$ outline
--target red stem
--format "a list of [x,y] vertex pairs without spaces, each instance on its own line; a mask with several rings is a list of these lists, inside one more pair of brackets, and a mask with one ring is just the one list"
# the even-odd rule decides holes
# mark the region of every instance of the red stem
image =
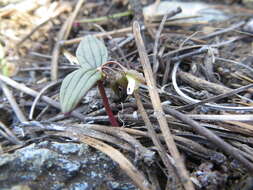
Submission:
[[110,123],[111,121],[112,126],[119,126],[119,125],[115,117],[114,116],[110,106],[109,103],[106,93],[104,88],[103,83],[102,81],[98,81],[98,88],[100,93],[103,100],[103,102],[106,112],[109,117]]

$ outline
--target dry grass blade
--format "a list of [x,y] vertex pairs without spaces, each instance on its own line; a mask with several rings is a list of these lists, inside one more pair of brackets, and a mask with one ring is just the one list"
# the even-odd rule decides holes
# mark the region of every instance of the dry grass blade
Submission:
[[226,128],[232,131],[238,132],[246,135],[253,136],[253,125],[250,124],[237,121],[224,121],[224,123],[227,123],[232,125],[234,127],[229,128],[231,127],[228,127]]
[[0,135],[1,135],[7,139],[11,142],[15,144],[22,144],[22,142],[11,132],[13,131],[10,131],[6,125],[1,121],[0,122]]
[[39,28],[43,27],[45,25],[49,22],[53,20],[55,18],[62,14],[64,11],[68,10],[68,6],[64,4],[62,4],[62,7],[61,7],[57,10],[56,11],[54,14],[38,25],[36,26],[26,35],[17,43],[17,46],[18,48],[28,39],[37,31],[39,30]]
[[40,99],[43,94],[44,93],[50,88],[61,82],[62,81],[53,81],[55,82],[51,82],[48,86],[47,84],[39,93],[34,100],[34,101],[32,105],[30,110],[29,119],[32,120],[33,118],[34,111],[37,103]]
[[57,80],[58,76],[58,61],[60,52],[61,44],[61,40],[66,40],[68,37],[72,27],[72,25],[81,7],[85,0],[79,0],[76,5],[74,12],[72,14],[69,18],[64,24],[58,34],[57,41],[54,47],[52,56],[51,69],[51,80]]
[[177,108],[178,112],[179,111],[190,109],[199,105],[201,105],[209,102],[213,102],[229,96],[231,96],[238,93],[246,90],[253,87],[253,84],[248,84],[250,85],[243,86],[239,88],[235,89],[230,92],[218,95],[204,100],[202,100],[197,103],[193,103]]
[[[132,27],[127,27],[125,28],[124,28],[116,30],[106,32],[102,32],[95,34],[94,35],[94,36],[99,38],[107,36],[115,36],[119,35],[118,36],[126,33],[130,33],[132,29]],[[62,45],[64,45],[65,46],[79,43],[83,38],[84,37],[78,37],[76,38],[64,41],[62,41]]]
[[9,89],[4,83],[0,82],[0,85],[5,95],[13,109],[16,115],[20,122],[28,121],[27,120],[25,116],[21,110],[14,97],[12,93]]
[[141,36],[140,29],[138,22],[134,22],[133,25],[133,31],[135,38],[136,43],[140,57],[141,63],[143,67],[144,73],[148,87],[149,87],[149,93],[154,109],[154,111],[164,137],[166,144],[175,162],[175,166],[177,170],[178,174],[183,185],[186,190],[191,190],[195,189],[189,177],[188,173],[182,160],[171,133],[165,116],[162,107],[159,95],[156,89],[155,82],[153,76],[152,69],[146,52],[143,40]]
[[196,86],[198,88],[208,90],[206,91],[212,92],[216,94],[221,94],[228,93],[232,91],[233,90],[229,88],[219,84],[213,83],[203,79],[197,77],[189,73],[184,72],[179,70],[178,75],[180,78],[180,79],[194,87]]
[[[123,131],[118,128],[111,128],[107,126],[100,125],[96,125],[92,124],[94,125],[87,125],[84,127],[89,128],[90,128],[94,130],[102,132],[106,134],[112,135],[119,138],[119,139],[123,140],[129,144],[135,149],[135,153],[138,155],[136,156],[141,158],[139,159],[143,159],[146,163],[150,164],[154,162],[155,156],[155,152],[152,151],[143,146],[139,141],[132,136],[127,133]],[[81,126],[83,126],[82,124]]]
[[227,32],[234,30],[244,25],[245,23],[245,21],[241,21],[241,22],[235,24],[227,28],[225,28],[223,29],[212,33],[198,38],[198,39],[202,40],[206,40],[206,39],[214,37],[218,35],[220,35]]
[[252,173],[253,173],[253,164],[246,159],[239,151],[229,144],[224,141],[219,137],[209,130],[205,128],[200,126],[197,122],[193,120],[189,117],[188,116],[170,108],[166,108],[166,112],[173,116],[174,117],[190,125],[194,130],[208,139],[214,144],[225,152],[229,155],[233,156],[236,159],[246,168]]
[[[0,74],[0,80],[16,89],[17,89],[25,93],[30,95],[31,96],[35,97],[39,96],[39,92],[36,91],[32,89],[27,87],[26,85],[22,84],[19,83],[15,81],[8,77],[4,76]],[[59,102],[56,101],[51,98],[50,98],[46,96],[42,96],[41,99],[50,105],[58,109],[60,109],[60,105]],[[71,114],[71,115],[76,117],[80,119],[81,120],[82,120],[86,117],[84,115],[76,111],[72,111]]]
[[[247,121],[252,122],[253,120],[253,115],[251,114],[190,114],[186,114],[187,116],[188,117],[195,120],[201,120],[218,121]],[[167,118],[171,118],[171,116],[167,115],[166,116]],[[165,111],[167,114],[167,109]]]
[[76,138],[82,142],[91,146],[99,150],[107,155],[113,160],[118,163],[121,168],[133,181],[141,190],[155,190],[145,177],[124,155],[114,148],[96,139],[86,136],[85,135],[60,132],[59,135],[62,135],[71,138]]
[[172,11],[170,11],[164,15],[157,32],[156,33],[154,46],[153,51],[153,67],[154,77],[156,80],[157,74],[157,73],[159,66],[159,62],[157,58],[158,50],[158,48],[160,36],[164,27],[165,23],[168,18],[172,17],[177,14],[181,12],[182,10],[179,6],[178,8]]
[[[141,98],[138,92],[136,90],[134,93],[134,98],[135,96],[137,106],[140,113],[148,130],[148,134],[152,140],[154,144],[158,150],[158,152],[163,162],[167,169],[168,173],[172,173],[170,175],[173,175],[173,171],[172,162],[171,164],[169,158],[167,155],[166,151],[161,143],[161,142],[158,135],[156,133],[148,116],[142,103]],[[176,179],[176,181],[177,183],[178,181]],[[172,185],[176,185],[178,184],[174,184]],[[177,176],[175,178],[177,179]]]
[[[110,31],[104,32],[100,32],[96,34],[93,35],[96,37],[101,38],[107,36],[117,37],[122,36],[126,34],[131,32],[132,31],[132,27],[127,27],[123,28]],[[61,44],[62,46],[66,46],[79,43],[83,38],[84,37],[77,37],[77,38],[66,40],[62,40]],[[156,24],[147,24],[146,27],[155,27],[159,25]],[[142,29],[145,29],[145,27],[142,27]],[[200,47],[202,47],[201,45]]]

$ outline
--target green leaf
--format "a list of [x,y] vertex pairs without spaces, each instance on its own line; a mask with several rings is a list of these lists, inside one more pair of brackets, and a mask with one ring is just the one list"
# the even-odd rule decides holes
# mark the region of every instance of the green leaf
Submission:
[[107,61],[108,57],[108,54],[107,49],[102,41],[91,35],[87,35],[89,36],[85,36],[83,40],[80,43],[77,49],[76,54],[78,60],[82,68],[90,69],[94,69],[97,68]]
[[79,68],[81,69],[76,70],[68,75],[63,81],[61,86],[60,93],[60,100],[62,112],[65,113],[72,111],[77,105],[85,94],[87,93],[90,88],[92,88],[95,83],[102,78],[102,73],[99,71],[95,69],[91,69],[87,70],[83,68]]
[[[0,44],[0,60],[4,59],[5,55],[4,49],[1,43]],[[1,64],[1,63],[0,62],[0,64]]]

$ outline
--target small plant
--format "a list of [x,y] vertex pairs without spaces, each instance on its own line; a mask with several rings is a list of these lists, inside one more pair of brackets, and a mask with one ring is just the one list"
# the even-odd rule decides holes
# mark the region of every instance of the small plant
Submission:
[[0,44],[0,73],[5,76],[12,76],[16,74],[17,70],[17,66],[13,63],[9,62],[6,58],[4,47]]
[[[113,81],[112,89],[116,91],[117,87],[121,86],[127,89],[127,94],[132,94],[135,89],[139,87],[139,83],[144,82],[144,80],[141,74],[134,70],[129,70],[124,67],[117,62],[112,61],[108,61],[108,53],[106,48],[103,42],[93,36],[88,35],[81,41],[77,49],[76,54],[78,64],[80,64],[80,68],[67,75],[65,79],[63,80],[60,91],[60,98],[61,108],[63,113],[68,113],[72,111],[78,104],[84,95],[96,84],[97,84],[102,98],[104,106],[109,117],[110,121],[113,126],[119,126],[118,122],[114,116],[109,104],[108,98],[107,98],[103,84],[103,80],[105,80],[108,75],[105,70],[113,71],[114,75],[118,77]],[[113,69],[107,66],[110,64],[117,64],[122,69]]]

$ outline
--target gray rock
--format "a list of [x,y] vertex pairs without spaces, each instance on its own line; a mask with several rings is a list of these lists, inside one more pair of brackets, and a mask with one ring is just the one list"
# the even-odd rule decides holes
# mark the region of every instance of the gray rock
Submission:
[[108,183],[108,184],[112,190],[135,190],[136,188],[133,184],[129,183],[121,183],[121,184],[117,182],[112,182],[114,181]]
[[80,148],[81,145],[74,143],[63,143],[53,142],[51,145],[51,147],[63,154],[77,154],[79,152]]
[[70,186],[70,190],[90,190],[93,188],[91,186],[84,182],[80,183],[75,183]]
[[53,185],[49,188],[52,190],[65,190],[67,189],[63,187],[65,187],[64,183],[54,183],[56,184],[51,184]]
[[4,154],[0,156],[0,170],[5,172],[0,172],[0,186],[9,180],[10,176],[13,179],[24,181],[29,180],[35,180],[43,171],[44,170],[50,167],[54,161],[58,156],[56,153],[50,150],[46,149],[36,149],[34,144],[16,151],[15,153],[11,154]]
[[137,188],[132,184],[130,179],[121,171],[117,164],[104,154],[86,145],[77,143],[64,143],[44,141],[40,143],[27,146],[18,150],[13,153],[0,155],[0,189],[10,189],[15,186],[19,187],[26,186],[32,190],[34,189],[38,190],[42,189],[55,190],[94,190],[98,189],[129,190],[137,190]]
[[68,160],[63,158],[59,158],[55,163],[55,166],[60,173],[63,174],[60,176],[64,178],[64,180],[65,180],[69,178],[71,178],[75,176],[75,174],[76,176],[79,170],[80,170],[81,164],[77,161]]

